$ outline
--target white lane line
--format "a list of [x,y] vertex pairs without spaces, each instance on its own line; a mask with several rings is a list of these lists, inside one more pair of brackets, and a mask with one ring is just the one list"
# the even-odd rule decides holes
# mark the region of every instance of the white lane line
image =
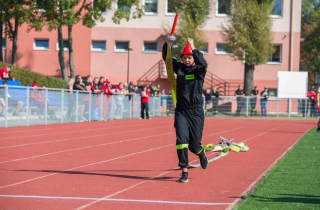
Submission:
[[[34,145],[48,143],[64,141],[71,140],[77,139],[76,140],[85,138],[89,138],[91,139],[93,137],[107,136],[115,134],[120,134],[132,132],[138,131],[136,129],[135,130],[119,132],[115,133],[110,133],[98,135],[93,135],[82,137],[69,138],[65,139],[56,140],[41,142],[30,143],[26,144],[14,145],[10,146],[0,147],[0,149],[10,148],[24,146]],[[155,127],[153,126],[152,128],[140,129],[139,131],[142,130],[149,130],[161,128],[171,127],[173,126],[169,126]]]
[[[168,173],[177,169],[179,169],[180,168],[177,168],[170,170],[160,174],[154,177],[144,181],[138,183],[122,190],[116,192],[112,194],[106,196],[98,200],[91,202],[80,207],[74,210],[80,210],[90,206],[94,204],[103,200],[104,199],[109,199],[109,198],[126,191],[131,189],[144,183],[154,179]],[[219,134],[235,130],[239,129],[241,128],[234,128],[236,129],[232,129],[217,133],[214,134]],[[198,159],[191,161],[190,163],[197,161]],[[216,154],[211,154],[207,156],[215,155]],[[211,135],[207,135],[209,136],[213,135],[212,133]]]
[[[87,127],[93,124],[88,124],[90,123],[97,123],[99,127],[101,125],[105,126],[106,124],[109,125],[111,124],[111,126],[115,124],[115,122],[120,122],[118,121],[109,121],[101,122],[103,121],[98,122],[94,122],[90,121],[92,122],[78,123],[71,123],[73,122],[63,124],[63,127],[58,127],[57,129],[56,125],[60,125],[59,123],[53,124],[51,125],[56,127],[52,128],[48,128],[40,129],[30,130],[28,129],[24,130],[23,128],[19,127],[20,128],[12,131],[6,132],[0,132],[3,134],[9,133],[9,134],[21,132],[26,132],[39,131],[48,130],[65,129],[76,128]],[[44,125],[34,125],[37,126],[46,126]],[[116,125],[122,124],[120,123],[116,123]],[[137,119],[129,119],[132,120],[139,120]],[[69,125],[71,126],[66,126]],[[29,127],[24,127],[27,128]]]
[[[62,172],[69,171],[85,167],[97,164],[103,163],[114,160],[129,156],[136,154],[138,154],[150,151],[157,149],[158,149],[174,145],[176,144],[171,144],[169,145],[152,149],[141,152],[133,153],[128,155],[122,156],[116,158],[103,161],[89,164],[81,166],[76,167],[62,171],[53,173],[46,175],[31,179],[16,183],[0,187],[0,189],[21,184],[35,180],[43,178],[57,174],[64,173]],[[236,128],[234,129],[228,130],[221,132],[215,134],[218,134],[224,133],[226,132],[239,129],[240,128]],[[175,132],[170,132],[173,133]],[[155,135],[158,136],[160,135]],[[170,134],[169,132],[168,134]],[[195,159],[194,161],[196,161]]]
[[141,151],[142,152],[137,152],[126,155],[121,156],[114,158],[102,161],[88,164],[82,166],[78,166],[73,168],[61,171],[53,173],[38,177],[31,179],[16,183],[0,187],[0,189],[4,188],[21,184],[35,180],[36,180],[47,177],[57,174],[63,173],[64,172],[73,170],[77,169],[94,165],[104,163],[115,160],[131,156],[138,154],[144,153],[155,150],[170,146],[174,145],[172,144],[164,146],[163,146],[147,150]]
[[278,126],[269,130],[259,134],[255,136],[254,136],[242,141],[243,142],[245,142],[252,139],[265,134],[280,127],[284,125],[279,125],[281,126]]
[[[128,125],[124,125],[126,126],[105,126],[101,128],[87,129],[78,130],[74,131],[62,132],[54,133],[40,134],[36,135],[22,136],[12,137],[4,138],[0,138],[0,140],[14,139],[19,138],[24,138],[41,136],[52,135],[60,134],[75,133],[84,132],[98,130],[112,129],[117,128],[126,127],[127,129]],[[146,125],[150,125],[150,123],[145,123],[147,124],[138,124],[130,125],[130,127],[137,126]],[[159,123],[155,123],[151,125],[158,124]]]
[[[160,134],[149,136],[137,138],[124,140],[120,141],[112,142],[96,145],[89,146],[85,147],[81,147],[79,148],[66,150],[49,153],[44,154],[30,157],[23,158],[11,160],[5,161],[0,162],[0,164],[3,163],[13,162],[23,160],[29,159],[46,156],[54,154],[58,154],[60,153],[74,151],[91,148],[94,147],[103,146],[111,144],[121,143],[129,141],[133,141],[136,140],[149,138],[154,137],[163,136],[161,135],[166,135],[174,133],[175,132],[168,132],[170,133]],[[89,137],[84,137],[87,138],[91,138]]]
[[[235,204],[233,203],[211,203],[191,202],[185,202],[173,201],[153,200],[145,200],[125,199],[101,199],[104,201],[113,201],[128,202],[132,202],[151,203],[172,204],[195,205],[226,205]],[[74,200],[98,200],[101,198],[96,198],[76,197],[66,197],[46,196],[37,196],[19,195],[0,195],[0,197],[19,198],[28,198],[47,199],[55,199]]]

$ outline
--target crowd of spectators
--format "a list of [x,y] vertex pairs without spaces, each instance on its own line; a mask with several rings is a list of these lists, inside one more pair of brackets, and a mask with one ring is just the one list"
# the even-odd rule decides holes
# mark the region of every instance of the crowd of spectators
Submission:
[[[103,107],[102,120],[107,120],[110,114],[109,111],[110,110],[112,97],[115,101],[114,114],[114,119],[120,119],[122,110],[127,108],[128,103],[124,103],[125,100],[131,100],[136,94],[141,96],[142,93],[137,90],[140,88],[131,81],[129,84],[120,82],[116,85],[112,85],[111,81],[105,77],[101,76],[100,78],[89,75],[84,79],[79,75],[74,79],[70,78],[66,85],[66,88],[69,89],[68,96],[68,111],[66,117],[70,119],[70,120],[74,120],[77,115],[75,107],[76,100],[78,100],[78,116],[78,121],[88,121],[89,107],[91,107],[93,115],[93,120],[97,119],[98,117],[94,115],[100,115],[99,111],[102,105]],[[154,85],[154,84],[149,87],[144,87],[149,94],[149,96],[157,96],[161,95],[160,84]],[[146,111],[148,120],[148,107],[146,107],[145,101],[149,101],[142,96],[141,102],[143,105],[141,111]],[[75,90],[79,91],[78,99],[76,98],[75,94],[73,94]],[[87,91],[91,91],[91,100],[89,99],[89,95]],[[142,115],[141,113],[141,118],[145,118]],[[103,93],[102,97],[99,96]]]

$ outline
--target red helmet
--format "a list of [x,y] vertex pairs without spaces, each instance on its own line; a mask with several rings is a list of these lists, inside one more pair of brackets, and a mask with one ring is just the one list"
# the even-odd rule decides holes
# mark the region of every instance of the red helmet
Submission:
[[39,86],[35,83],[33,83],[32,86],[33,88],[34,86],[37,87]]
[[193,54],[190,46],[190,43],[187,43],[187,44],[183,49],[180,55],[181,59],[183,55],[192,55]]

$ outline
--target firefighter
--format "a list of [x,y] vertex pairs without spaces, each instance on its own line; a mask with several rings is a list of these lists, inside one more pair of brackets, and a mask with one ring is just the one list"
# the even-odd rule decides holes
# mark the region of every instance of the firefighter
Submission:
[[[177,136],[176,145],[177,153],[179,161],[179,165],[182,170],[182,175],[178,182],[188,182],[188,149],[200,158],[201,168],[206,169],[208,165],[208,160],[201,144],[202,135],[204,124],[204,117],[202,91],[203,84],[207,68],[207,64],[201,52],[196,49],[192,38],[188,38],[188,43],[183,49],[180,57],[184,63],[177,62],[173,57],[172,62],[173,71],[177,76],[177,87],[176,85],[177,102],[175,112],[175,121],[174,125],[176,130],[176,138]],[[167,47],[168,47],[166,42],[163,47],[162,54],[164,61],[166,60]],[[171,42],[174,41],[174,36],[167,35],[167,40]]]
[[257,101],[257,97],[259,96],[259,91],[257,86],[255,86],[253,90],[251,92],[251,97],[253,98],[250,98],[251,110],[251,115],[252,117],[254,112],[254,115],[257,115],[256,105]]

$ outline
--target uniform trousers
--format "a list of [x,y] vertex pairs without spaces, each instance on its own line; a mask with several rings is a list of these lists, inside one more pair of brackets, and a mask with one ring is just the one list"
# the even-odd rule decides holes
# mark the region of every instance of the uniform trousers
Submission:
[[179,163],[180,168],[188,168],[188,149],[196,155],[200,155],[203,150],[201,143],[202,135],[204,124],[204,113],[203,108],[199,108],[187,109],[182,109],[176,108],[175,113],[175,121],[174,125],[176,130],[176,135],[177,139],[176,142],[176,146]]

